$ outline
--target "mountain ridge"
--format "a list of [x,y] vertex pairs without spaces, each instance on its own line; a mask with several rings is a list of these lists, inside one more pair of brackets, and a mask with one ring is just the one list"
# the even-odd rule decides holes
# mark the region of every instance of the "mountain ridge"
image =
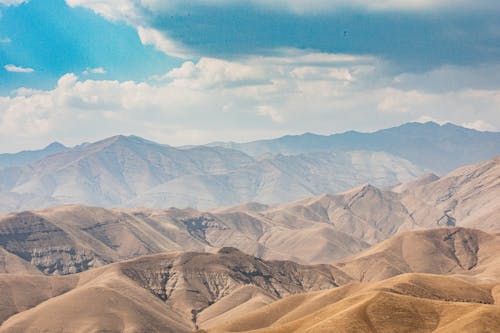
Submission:
[[215,146],[221,146],[240,150],[252,156],[256,156],[268,153],[277,154],[275,153],[294,154],[316,151],[350,151],[355,150],[384,151],[406,159],[415,164],[439,174],[447,173],[453,169],[464,165],[491,158],[496,155],[500,154],[500,132],[479,131],[447,123],[440,125],[434,122],[419,123],[411,122],[394,127],[370,132],[347,131],[342,133],[327,135],[322,135],[307,133],[300,135],[289,135],[278,138],[253,141],[245,143],[226,142],[216,142],[208,145]]

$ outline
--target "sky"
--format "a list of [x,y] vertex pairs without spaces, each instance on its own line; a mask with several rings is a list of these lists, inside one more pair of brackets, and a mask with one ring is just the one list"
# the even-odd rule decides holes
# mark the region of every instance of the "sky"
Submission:
[[379,0],[273,0],[0,0],[0,153],[39,148],[55,141],[73,145],[119,134],[133,134],[171,145],[201,144],[213,141],[245,141],[308,132],[327,134],[350,130],[371,131],[411,121],[449,122],[483,131],[500,131],[500,3],[496,0]]

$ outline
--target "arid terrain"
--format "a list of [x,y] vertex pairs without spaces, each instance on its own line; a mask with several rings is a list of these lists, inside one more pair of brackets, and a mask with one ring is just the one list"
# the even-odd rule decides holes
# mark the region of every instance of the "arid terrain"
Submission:
[[0,0],[0,333],[500,333],[500,0],[85,0]]
[[271,206],[252,202],[203,212],[191,209],[109,209],[72,205],[8,214],[0,218],[0,284],[3,295],[0,310],[0,332],[206,332],[458,332],[494,332],[500,328],[500,263],[498,255],[500,248],[500,157],[458,169],[443,177],[428,175],[414,181],[385,189],[364,185],[336,195],[323,195],[281,205]]
[[500,261],[497,254],[500,249],[500,234],[490,234],[476,230],[459,228],[446,228],[425,231],[409,232],[392,238],[353,257],[328,265],[303,266],[289,261],[267,261],[247,255],[234,248],[223,248],[215,253],[186,252],[145,256],[66,276],[45,276],[21,270],[18,274],[0,274],[0,284],[3,291],[0,332],[50,332],[62,329],[68,332],[110,331],[115,332],[189,332],[195,330],[206,330],[210,332],[244,332],[256,330],[264,332],[330,332],[333,328],[340,332],[369,331],[392,332],[396,331],[451,332],[464,330],[480,332],[489,331],[493,332],[500,327],[499,288]]

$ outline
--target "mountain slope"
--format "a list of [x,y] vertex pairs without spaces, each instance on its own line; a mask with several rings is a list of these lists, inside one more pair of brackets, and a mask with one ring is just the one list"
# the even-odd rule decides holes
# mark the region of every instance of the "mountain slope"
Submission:
[[498,198],[500,194],[500,157],[495,159],[459,169],[440,179],[434,177],[399,186],[399,193],[366,185],[335,195],[324,195],[276,206],[250,204],[218,209],[211,212],[202,212],[191,209],[170,209],[166,210],[144,209],[110,209],[76,206],[65,206],[30,212],[15,213],[0,217],[0,247],[20,258],[18,262],[29,263],[48,274],[68,274],[143,255],[171,251],[207,251],[227,246],[236,247],[247,253],[266,259],[286,259],[308,264],[329,262],[355,254],[396,234],[406,231],[451,226],[475,228],[493,232],[500,229],[500,212]]
[[368,181],[383,187],[410,180],[425,172],[405,160],[386,153],[375,152],[319,153],[291,156],[272,156],[262,159],[255,159],[239,151],[217,147],[195,147],[188,149],[181,149],[159,144],[133,136],[117,136],[94,143],[83,145],[43,159],[28,165],[0,170],[0,196],[4,199],[0,204],[0,212],[42,208],[59,204],[78,204],[109,207],[150,207],[154,208],[189,207],[204,209],[250,201],[258,201],[269,204],[281,203],[323,193],[334,193]]
[[51,155],[69,150],[70,148],[66,147],[58,142],[55,142],[40,150],[27,151],[23,151],[16,153],[12,153],[0,154],[0,169],[9,167],[13,167],[20,166],[32,163]]
[[409,274],[374,283],[356,284],[330,290],[292,296],[283,299],[249,313],[243,313],[227,322],[206,330],[211,333],[220,332],[333,332],[494,332],[500,329],[500,306],[494,302],[492,286],[480,286],[456,278],[433,275]]
[[407,208],[419,225],[428,226],[456,225],[487,230],[496,230],[500,229],[499,221],[500,211],[500,165],[500,156],[490,160],[460,168],[441,178],[420,186],[412,187],[403,192],[401,201]]
[[[344,265],[323,265],[307,266],[288,261],[267,261],[247,255],[234,248],[222,248],[216,253],[181,252],[146,256],[94,269],[81,273],[58,277],[0,274],[0,285],[6,296],[2,300],[0,332],[30,332],[67,330],[72,332],[105,331],[191,332],[196,329],[212,332],[330,332],[333,328],[340,332],[367,332],[375,330],[383,332],[417,331],[424,332],[486,331],[500,327],[500,283],[500,266],[496,254],[500,245],[500,236],[469,229],[451,228],[409,233],[397,236],[353,258],[346,260]],[[403,260],[409,274],[402,270],[387,275],[366,274],[362,278],[353,267],[378,267],[382,273],[388,264],[396,266]],[[436,272],[444,275],[420,274],[423,272]],[[372,281],[360,283],[355,280]]]
[[496,280],[500,275],[500,260],[496,254],[500,249],[500,234],[490,234],[475,229],[455,228],[443,228],[421,231],[409,232],[395,236],[352,257],[336,261],[334,265],[357,280],[362,281],[378,281],[402,274],[415,272],[437,274],[459,274],[465,276],[475,276],[485,280],[491,279]]
[[[74,206],[62,206],[41,211],[10,214],[0,219],[0,246],[21,262],[27,262],[47,274],[70,274],[101,266],[106,264],[147,254],[175,251],[203,251],[229,246],[237,247],[248,253],[270,259],[296,259],[301,262],[325,262],[355,253],[367,247],[367,243],[327,226],[311,223],[300,226],[287,226],[275,223],[263,217],[242,212],[209,214],[188,209],[152,210],[109,210],[101,208]],[[283,237],[289,238],[283,243]]]
[[[229,307],[223,303],[234,301],[239,302],[241,294],[262,295],[262,302],[266,303],[285,296],[302,292],[327,289],[338,285],[337,277],[341,283],[347,283],[343,274],[330,266],[303,266],[290,262],[267,262],[244,254],[232,248],[223,248],[217,254],[199,253],[178,253],[149,256],[121,263],[114,264],[77,275],[45,278],[60,289],[48,301],[43,294],[38,299],[38,306],[32,303],[30,308],[12,316],[0,326],[0,332],[22,332],[57,331],[62,327],[69,332],[104,331],[190,332],[198,326],[198,317],[210,318],[224,314]],[[28,286],[25,279],[18,285],[10,283],[10,276],[0,276],[0,281],[5,283],[5,290],[14,295],[20,295],[22,290],[31,291],[36,285]],[[218,303],[218,310],[207,314],[202,313],[214,303]]]
[[441,126],[432,122],[426,123],[408,123],[397,127],[381,130],[371,133],[362,133],[353,131],[325,136],[308,133],[295,136],[287,136],[270,140],[263,140],[246,143],[214,143],[210,146],[221,146],[242,151],[252,156],[257,156],[268,153],[275,154],[294,154],[324,151],[353,151],[357,150],[370,151],[384,151],[408,160],[415,164],[442,175],[461,166],[488,159],[500,154],[500,133],[492,132],[482,132],[458,126],[448,123]]

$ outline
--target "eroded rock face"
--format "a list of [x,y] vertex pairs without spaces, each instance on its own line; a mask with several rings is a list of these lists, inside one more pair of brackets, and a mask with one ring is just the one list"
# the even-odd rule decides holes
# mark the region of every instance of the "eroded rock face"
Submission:
[[444,237],[444,241],[446,242],[449,247],[449,253],[450,257],[456,261],[457,265],[466,270],[469,270],[473,268],[477,265],[478,259],[479,243],[477,234],[470,232],[470,230],[459,228],[451,231]]
[[84,249],[77,249],[69,247],[54,247],[56,248],[42,249],[34,249],[31,255],[31,264],[37,267],[41,271],[46,274],[53,275],[62,275],[78,273],[90,269],[102,266],[108,263],[104,259],[97,256],[91,251]]
[[287,261],[266,261],[244,254],[235,248],[223,248],[217,254],[201,253],[186,253],[175,255],[160,255],[143,258],[121,264],[121,270],[125,275],[134,280],[162,300],[187,313],[198,313],[243,286],[249,285],[257,287],[267,294],[276,299],[303,292],[317,290],[321,290],[335,287],[349,279],[345,274],[328,265],[305,266]]
[[61,275],[75,273],[106,264],[107,260],[99,257],[93,251],[78,247],[68,234],[65,231],[43,217],[31,212],[25,212],[5,218],[0,225],[0,246],[27,261],[44,273],[49,274]]

